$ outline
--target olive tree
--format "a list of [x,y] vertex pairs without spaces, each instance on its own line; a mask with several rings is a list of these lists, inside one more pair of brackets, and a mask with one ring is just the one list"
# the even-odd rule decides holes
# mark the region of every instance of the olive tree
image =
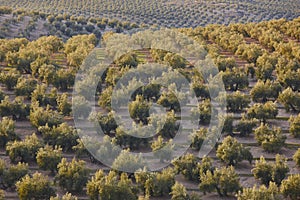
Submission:
[[218,146],[216,155],[220,160],[224,162],[228,165],[235,165],[239,162],[243,160],[248,160],[250,164],[252,161],[253,157],[249,149],[247,149],[234,138],[230,136],[227,136],[223,141],[221,145]]
[[152,150],[154,155],[154,157],[156,157],[160,159],[160,162],[163,162],[165,160],[169,161],[172,157],[173,150],[174,146],[172,139],[171,139],[168,141],[164,142],[162,137],[160,136],[159,136],[156,141],[154,141],[151,145]]
[[283,180],[280,189],[281,193],[286,197],[288,197],[293,200],[299,199],[300,195],[300,174],[292,174],[294,175],[290,175],[286,180]]
[[138,96],[137,95],[136,100],[129,104],[129,112],[131,117],[138,122],[143,122],[141,123],[146,124],[148,121],[148,117],[150,116],[149,111],[150,105],[144,100],[142,96]]
[[35,103],[31,105],[31,109],[29,118],[31,123],[35,128],[39,128],[41,126],[45,126],[46,124],[50,127],[56,126],[62,123],[62,115],[61,115],[56,111],[51,109],[50,106],[45,107],[47,108],[39,107],[38,103]]
[[23,78],[19,78],[15,88],[15,94],[18,96],[26,96],[29,100],[31,96],[31,94],[35,89],[37,85],[37,81],[35,79],[31,78],[27,78],[21,77]]
[[37,199],[44,200],[50,199],[50,197],[55,195],[55,192],[51,185],[52,185],[48,178],[48,177],[36,172],[31,176],[27,175],[20,180],[16,184],[18,196],[21,200],[33,199]]
[[16,85],[21,75],[20,74],[16,69],[12,69],[7,72],[1,72],[0,75],[0,83],[5,84],[5,85],[8,90],[12,90]]
[[176,181],[174,185],[172,186],[172,190],[170,194],[172,195],[172,196],[171,200],[188,200],[189,198],[189,196],[186,190],[186,189],[183,185]]
[[282,135],[282,130],[279,128],[273,127],[271,130],[270,127],[267,125],[262,124],[257,128],[255,130],[255,138],[259,145],[261,145],[265,151],[270,152],[278,152],[285,144],[286,136]]
[[182,156],[178,159],[173,161],[172,164],[174,165],[176,174],[177,173],[180,173],[186,178],[189,180],[198,180],[200,171],[199,170],[199,166],[198,159],[192,154],[187,154]]
[[3,177],[3,184],[5,188],[14,188],[17,181],[18,181],[27,174],[28,174],[29,171],[28,164],[19,162],[19,163],[15,165],[11,165],[8,169],[4,170]]
[[71,162],[68,162],[64,157],[58,165],[57,164],[58,172],[56,178],[60,187],[65,189],[70,192],[80,192],[84,189],[83,188],[82,186],[86,184],[88,180],[88,175],[89,173],[87,169],[83,160],[76,161],[74,157]]
[[271,100],[275,100],[277,99],[282,88],[280,84],[277,82],[272,82],[269,80],[268,80],[265,82],[259,80],[251,90],[250,93],[252,97],[253,101],[258,102],[262,102],[264,103]]
[[72,109],[72,105],[71,104],[68,100],[68,95],[67,93],[63,93],[63,94],[58,96],[56,102],[57,100],[57,108],[58,110],[62,115],[67,116],[71,113]]
[[298,116],[293,116],[291,115],[289,119],[290,128],[289,129],[290,133],[296,138],[300,137],[300,114],[296,115]]
[[12,141],[18,139],[18,137],[16,133],[15,132],[15,122],[12,120],[4,116],[0,122],[0,145],[1,147],[5,147],[7,143],[7,142]]
[[140,155],[134,155],[130,154],[129,149],[125,149],[127,150],[122,150],[118,156],[114,161],[112,164],[112,168],[117,169],[122,169],[122,171],[135,171],[139,169],[142,169],[145,165],[145,163]]
[[193,119],[195,119],[195,116],[199,116],[199,124],[203,124],[204,125],[209,124],[209,123],[211,119],[212,109],[213,109],[211,103],[209,99],[207,99],[200,103],[199,103],[197,108],[192,108],[191,112],[192,112]]
[[293,156],[293,159],[298,167],[300,167],[300,148],[298,148],[298,149]]
[[36,157],[37,163],[39,167],[40,168],[44,170],[50,170],[53,174],[56,170],[57,172],[57,166],[60,161],[61,161],[62,155],[62,150],[60,147],[56,146],[54,148],[48,145],[47,145],[44,147],[39,149]]
[[264,104],[260,103],[257,103],[255,104],[247,110],[247,116],[250,118],[255,118],[259,120],[265,124],[266,123],[268,119],[275,119],[278,114],[278,109],[276,106],[276,104],[270,101],[269,101]]
[[35,160],[38,149],[41,148],[42,144],[41,142],[35,134],[33,134],[29,136],[26,136],[25,140],[21,141],[8,142],[6,146],[6,150],[8,154],[8,155],[12,162],[18,162],[16,161],[24,162],[28,162],[34,160]]
[[275,183],[271,182],[270,182],[268,187],[264,186],[266,185],[260,185],[262,186],[258,187],[255,185],[251,188],[245,188],[237,194],[237,199],[240,200],[247,200],[251,199],[256,200],[280,200],[281,198],[280,192],[279,189]]
[[258,122],[258,120],[254,119],[249,119],[245,117],[247,116],[243,115],[241,119],[237,124],[235,127],[236,131],[240,132],[239,133],[239,136],[246,136],[250,135],[253,131],[253,129],[256,125]]
[[238,91],[227,95],[227,99],[226,97],[227,102],[226,106],[228,111],[235,112],[240,112],[244,109],[248,107],[250,103],[250,100],[248,96]]
[[74,127],[70,126],[65,122],[61,124],[60,125],[51,127],[46,124],[46,126],[40,126],[38,130],[42,135],[45,142],[53,146],[57,145],[61,147],[66,152],[71,150],[73,146],[77,145],[77,141],[78,137],[77,131]]
[[223,79],[224,85],[227,90],[235,91],[246,88],[249,84],[247,74],[244,72],[240,70],[237,69],[239,68],[235,68],[232,70],[227,70],[224,72],[222,72],[220,73]]
[[72,109],[74,118],[81,118],[79,117],[87,118],[89,115],[92,109],[91,108],[88,101],[82,96],[76,96],[72,98]]
[[255,178],[260,180],[262,184],[267,185],[272,181],[278,185],[280,185],[282,181],[286,176],[289,171],[289,167],[287,165],[287,159],[283,156],[277,154],[275,158],[275,163],[268,163],[266,162],[264,157],[262,156],[261,155],[260,160],[255,161],[255,166],[252,170],[253,174]]
[[209,171],[208,170],[206,174],[204,173],[200,175],[201,182],[199,185],[200,190],[204,192],[204,195],[206,192],[210,192],[217,191],[220,197],[221,196],[226,196],[230,193],[237,193],[241,188],[238,175],[235,171],[234,166],[229,166],[231,167],[223,167],[220,169],[216,169],[213,173]]
[[281,92],[278,98],[278,101],[282,104],[283,104],[286,110],[289,111],[291,110],[295,112],[299,112],[300,110],[300,94],[296,92],[292,91],[292,89],[290,88],[288,88]]
[[119,175],[114,171],[110,171],[107,175],[102,171],[104,170],[98,170],[87,184],[87,193],[90,198],[94,200],[99,199],[114,200],[118,199],[133,200],[137,200],[137,192],[138,192],[137,188],[128,177],[126,173],[121,173],[123,174]]

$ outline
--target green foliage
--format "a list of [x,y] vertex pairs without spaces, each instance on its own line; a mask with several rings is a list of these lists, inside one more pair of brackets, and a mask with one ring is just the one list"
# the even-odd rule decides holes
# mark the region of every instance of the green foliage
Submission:
[[202,79],[198,80],[200,79],[196,76],[192,78],[192,81],[191,88],[194,92],[197,97],[205,98],[209,98],[210,96],[208,87],[200,80]]
[[247,110],[247,116],[250,118],[255,118],[260,120],[261,122],[266,123],[266,120],[269,119],[275,119],[278,114],[278,110],[275,103],[269,101],[264,104],[258,103],[255,104]]
[[97,113],[92,113],[88,119],[96,124],[95,127],[97,127],[97,125],[100,125],[101,131],[103,131],[104,134],[108,134],[115,133],[118,126],[117,122],[115,120],[115,113],[111,111],[106,115],[103,114],[99,112]]
[[261,124],[256,130],[255,128],[255,138],[259,145],[261,145],[265,151],[266,150],[268,152],[278,152],[285,144],[286,136],[282,135],[282,132],[280,128],[275,128],[274,126],[271,130],[268,125]]
[[247,149],[234,138],[230,136],[227,136],[223,141],[221,145],[218,146],[216,155],[220,160],[224,162],[228,165],[235,165],[239,162],[243,160],[248,160],[250,164],[252,161],[253,157],[249,149]]
[[37,85],[36,89],[33,91],[31,96],[32,98],[32,103],[38,101],[38,102],[40,106],[44,106],[48,105],[55,106],[57,105],[57,100],[56,102],[57,96],[57,90],[55,87],[50,90],[50,93],[47,92],[47,85],[43,84],[39,84],[41,85]]
[[94,48],[96,44],[97,40],[94,34],[90,34],[92,35],[78,35],[74,36],[67,41],[65,45],[65,51],[64,51],[67,55],[67,60],[68,64],[76,69],[78,69],[79,68],[86,57]]
[[292,135],[296,138],[300,137],[300,114],[296,115],[298,116],[293,116],[291,115],[289,119],[290,127],[290,129],[289,130]]
[[110,110],[111,108],[111,98],[113,90],[113,88],[111,87],[107,87],[107,88],[103,90],[99,98],[98,105],[102,107],[103,109],[107,109]]
[[227,104],[226,106],[228,111],[235,112],[239,112],[243,111],[243,109],[248,107],[250,103],[250,100],[248,96],[238,91],[227,95],[226,101],[227,99]]
[[258,187],[255,185],[251,188],[245,188],[237,194],[237,199],[240,200],[250,200],[248,199],[257,200],[278,200],[282,199],[280,195],[280,193],[279,189],[275,183],[271,182],[269,183],[269,187],[264,186],[266,185],[260,185],[262,186]]
[[175,173],[174,173],[172,168],[165,168],[167,169],[163,169],[160,173],[155,173],[153,178],[148,178],[150,179],[146,180],[145,187],[146,195],[155,196],[153,197],[168,195],[171,191],[172,186],[175,184]]
[[267,163],[264,158],[265,157],[261,156],[259,161],[257,160],[255,164],[255,166],[252,170],[253,174],[255,178],[260,180],[262,184],[267,185],[268,185],[270,181],[274,182],[278,185],[280,185],[282,181],[286,176],[289,171],[289,167],[287,165],[287,159],[283,156],[282,156],[278,154],[276,156],[275,163]]
[[191,112],[192,112],[193,119],[197,118],[194,116],[199,116],[199,124],[201,124],[205,125],[209,124],[209,123],[211,119],[212,109],[211,103],[209,99],[205,99],[204,101],[198,104],[198,108],[192,108]]
[[157,102],[158,104],[168,108],[171,110],[174,110],[176,112],[180,111],[180,102],[179,95],[176,96],[172,91],[163,91],[160,97]]
[[226,89],[231,91],[235,91],[246,88],[248,85],[249,84],[247,74],[237,68],[232,69],[234,70],[227,70],[224,72],[220,72],[221,76],[222,76],[225,88]]
[[179,124],[177,122],[176,116],[173,110],[172,110],[163,115],[151,115],[149,119],[149,122],[152,126],[157,127],[156,132],[160,135],[165,138],[174,138],[179,128]]
[[55,170],[56,172],[57,170],[57,166],[60,161],[61,161],[62,155],[62,150],[60,147],[56,146],[54,148],[50,146],[46,145],[45,147],[39,149],[39,150],[36,157],[37,163],[39,167],[40,168],[44,170],[50,170],[53,174]]
[[15,122],[12,120],[6,117],[3,117],[0,123],[0,145],[2,148],[5,147],[8,141],[13,141],[19,138],[15,132]]
[[102,170],[98,170],[95,174],[87,184],[87,193],[90,198],[90,199],[95,200],[99,199],[112,200],[124,199],[127,200],[137,200],[137,193],[138,191],[130,179],[128,179],[127,174],[123,173],[119,176],[116,172],[112,171],[110,171],[108,175],[104,175],[106,174]]
[[66,90],[73,86],[75,81],[75,74],[73,70],[69,69],[59,69],[54,76],[53,85],[57,88],[61,89],[62,90]]
[[186,178],[189,180],[193,180],[195,181],[199,179],[199,166],[198,159],[192,154],[187,154],[172,162],[175,168],[176,173],[180,173]]
[[77,131],[74,127],[70,126],[65,122],[61,124],[56,126],[51,127],[47,124],[44,126],[40,126],[38,130],[42,135],[45,142],[53,146],[57,145],[58,146],[62,147],[62,148],[65,152],[71,150],[73,146],[75,146],[77,143],[78,136]]
[[38,70],[38,79],[43,82],[47,84],[47,85],[55,83],[54,82],[54,80],[56,72],[56,68],[55,66],[50,64],[51,65],[43,64]]
[[181,56],[174,53],[166,53],[166,54],[163,59],[165,63],[167,63],[174,69],[183,68],[185,67],[187,63],[185,59],[181,57]]
[[142,96],[137,96],[135,101],[131,102],[129,105],[129,111],[131,118],[135,119],[137,122],[141,122],[144,124],[146,124],[148,121],[148,117],[150,116],[149,111],[150,107],[149,103],[148,103],[144,100]]
[[235,127],[238,132],[239,132],[239,136],[246,136],[250,135],[253,131],[253,129],[256,125],[258,121],[255,119],[247,119],[244,114],[241,119]]
[[53,110],[50,109],[50,106],[45,107],[47,108],[39,107],[38,103],[35,103],[31,105],[31,109],[29,118],[31,123],[35,128],[39,128],[41,126],[45,126],[46,124],[50,127],[56,126],[62,123],[62,115],[60,115],[57,111]]
[[204,141],[207,137],[207,132],[209,131],[205,128],[201,128],[198,130],[193,131],[192,135],[191,136],[191,147],[196,150],[199,151],[201,148]]
[[7,14],[11,14],[12,12],[12,8],[5,6],[1,6],[0,9],[0,15]]
[[32,136],[26,136],[25,140],[21,141],[8,142],[6,146],[6,150],[8,154],[8,155],[12,162],[18,162],[16,161],[24,162],[28,162],[34,160],[35,160],[37,151],[42,145],[41,141],[38,138],[35,134],[30,135]]
[[67,161],[64,157],[58,165],[57,164],[58,170],[58,172],[56,176],[56,180],[57,180],[60,187],[70,192],[80,192],[84,189],[83,188],[82,186],[86,184],[88,180],[88,176],[89,172],[86,168],[85,163],[82,159],[78,161],[74,159],[73,158],[71,162],[67,162]]
[[200,176],[201,182],[199,186],[201,191],[205,192],[203,193],[217,191],[220,197],[221,196],[226,196],[230,193],[237,193],[241,188],[239,181],[239,177],[235,170],[233,166],[229,166],[231,167],[223,167],[220,169],[216,169],[213,173],[209,171],[208,170],[206,174],[204,173]]
[[88,117],[92,109],[91,108],[88,101],[82,96],[76,96],[72,98],[72,109],[74,118],[78,118],[77,119],[81,117],[86,118]]
[[172,186],[172,190],[170,194],[172,195],[172,196],[171,200],[188,200],[189,198],[188,194],[185,187],[183,185],[176,181],[174,185]]
[[277,56],[273,54],[269,54],[265,52],[257,59],[256,66],[257,66],[256,69],[255,73],[257,78],[264,81],[271,80],[273,79],[272,74],[274,70],[277,63]]
[[257,59],[263,54],[263,52],[261,48],[258,44],[250,43],[252,44],[243,44],[239,45],[237,51],[235,53],[239,55],[241,55],[241,57],[245,59],[249,62],[252,63],[256,63]]
[[51,182],[47,179],[49,178],[45,176],[40,173],[34,173],[31,178],[29,175],[27,175],[21,179],[23,180],[18,181],[16,184],[18,195],[18,197],[22,200],[32,199],[36,199],[45,200],[50,199],[50,197],[55,195],[55,191],[54,190],[51,186]]
[[23,177],[29,172],[28,165],[29,164],[21,163],[20,162],[16,165],[12,165],[7,169],[4,171],[3,176],[3,184],[5,188],[10,188],[15,187],[15,183],[21,179]]
[[275,100],[278,98],[279,94],[281,91],[281,85],[277,82],[272,82],[269,80],[268,80],[265,82],[259,80],[256,84],[251,90],[250,93],[252,97],[253,101],[258,102],[262,102],[264,103],[271,100]]
[[298,148],[298,149],[293,156],[293,159],[298,167],[300,167],[300,148]]
[[37,85],[37,81],[35,79],[31,78],[27,78],[21,77],[23,78],[19,78],[15,88],[15,92],[17,96],[26,96],[29,100],[31,96],[32,91],[33,92]]
[[152,139],[149,136],[153,134],[150,129],[146,129],[148,128],[141,125],[143,124],[133,124],[133,127],[129,130],[124,129],[124,128],[125,127],[121,126],[116,129],[116,135],[115,139],[117,144],[122,146],[124,148],[129,148],[132,150],[140,149],[140,147],[149,147],[149,141]]
[[11,117],[15,120],[17,119],[24,120],[29,114],[29,112],[30,110],[28,105],[24,104],[23,100],[24,99],[20,97],[16,97],[14,101],[12,102],[9,97],[10,96],[5,96],[5,98],[1,101],[0,106],[0,113],[2,117],[7,116],[13,116]]
[[[282,69],[278,70],[277,69],[277,73],[278,81],[286,88],[290,88],[294,91],[299,91],[300,87],[299,85],[300,83],[300,69],[295,70],[293,69]],[[287,59],[291,62],[296,62],[293,60]],[[297,66],[295,67],[299,68],[299,66]],[[297,64],[299,65],[299,63]]]
[[123,171],[136,171],[136,170],[144,168],[145,164],[141,155],[134,155],[130,154],[129,149],[125,150],[122,150],[119,155],[114,161],[112,165],[112,168],[115,169],[120,169]]
[[171,139],[168,141],[164,142],[164,140],[162,136],[159,136],[156,141],[154,141],[151,145],[151,146],[154,156],[155,157],[160,159],[160,162],[171,160],[173,152],[174,145],[172,139]]
[[5,84],[5,85],[8,90],[12,90],[17,84],[18,80],[20,77],[21,76],[19,72],[15,69],[11,69],[7,72],[2,71],[0,74],[0,83]]
[[6,164],[5,160],[1,159],[0,160],[0,176],[3,176],[4,172],[6,168]]
[[234,57],[230,57],[226,58],[218,57],[216,60],[216,64],[218,68],[219,71],[226,71],[228,69],[230,70],[236,67],[237,67],[237,65]]
[[299,111],[300,111],[300,94],[297,92],[293,92],[291,88],[287,88],[279,95],[278,100],[279,102],[283,104],[286,110],[289,111],[291,110],[296,112]]
[[61,197],[58,196],[58,195],[55,197],[51,197],[50,200],[78,200],[78,198],[70,193],[67,192],[66,194]]
[[138,64],[137,55],[133,53],[129,54],[126,54],[124,55],[116,61],[115,62],[118,66],[123,67],[128,67],[126,66],[133,67],[137,67]]
[[300,175],[298,174],[293,174],[295,175],[291,175],[285,180],[283,180],[280,189],[281,193],[286,197],[288,197],[293,200],[299,199],[300,195]]
[[224,124],[223,126],[222,133],[225,133],[232,134],[233,130],[233,123],[234,119],[232,114],[228,114],[224,116],[219,116],[220,121],[221,120],[224,120]]
[[69,104],[68,98],[68,94],[67,93],[63,93],[63,94],[58,96],[57,99],[57,106],[58,104],[57,108],[60,113],[65,116],[68,116],[72,110],[72,106],[70,102]]

